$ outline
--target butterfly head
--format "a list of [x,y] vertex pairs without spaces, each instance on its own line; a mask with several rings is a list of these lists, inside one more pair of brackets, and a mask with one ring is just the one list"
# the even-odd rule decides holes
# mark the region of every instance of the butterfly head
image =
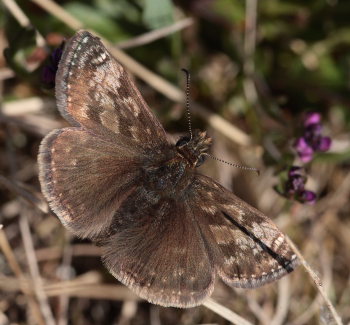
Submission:
[[203,132],[199,130],[194,130],[193,133],[192,138],[189,136],[184,136],[179,139],[176,144],[176,147],[181,156],[185,158],[191,166],[195,167],[199,167],[205,160],[208,154],[207,153],[210,147],[212,140],[205,131]]

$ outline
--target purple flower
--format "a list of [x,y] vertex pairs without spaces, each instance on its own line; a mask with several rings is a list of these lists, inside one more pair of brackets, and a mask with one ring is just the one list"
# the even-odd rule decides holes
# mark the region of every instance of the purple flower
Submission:
[[312,160],[315,152],[324,152],[329,150],[331,145],[331,138],[322,136],[321,114],[315,112],[311,112],[306,115],[304,122],[304,131],[303,136],[296,139],[293,146],[296,150],[298,155],[302,162],[306,163]]
[[316,194],[314,192],[306,190],[305,190],[301,193],[300,197],[302,201],[310,204],[314,204],[316,201]]
[[58,66],[60,60],[63,52],[64,42],[60,47],[55,49],[51,54],[48,63],[43,67],[41,75],[42,82],[44,83],[46,87],[51,88],[55,87],[55,79]]
[[322,137],[319,142],[318,145],[319,150],[323,152],[327,151],[329,150],[331,145],[331,141],[330,137]]
[[303,168],[296,166],[292,166],[288,172],[288,178],[285,184],[285,187],[283,195],[291,199],[294,199],[302,203],[314,204],[316,201],[316,195],[313,191],[305,190],[305,184],[307,179],[303,172]]
[[321,119],[321,115],[318,113],[314,112],[310,112],[306,114],[304,122],[304,126],[307,127],[314,124],[320,124]]
[[314,151],[312,147],[309,145],[304,137],[300,137],[295,141],[294,146],[302,162],[308,162],[312,160]]

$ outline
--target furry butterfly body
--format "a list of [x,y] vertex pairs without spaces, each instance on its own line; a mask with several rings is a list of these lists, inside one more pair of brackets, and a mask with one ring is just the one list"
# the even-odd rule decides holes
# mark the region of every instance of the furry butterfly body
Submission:
[[195,131],[192,138],[183,137],[175,146],[168,142],[165,131],[145,102],[125,70],[109,53],[98,38],[85,31],[80,31],[67,42],[59,66],[56,78],[56,95],[58,108],[62,116],[73,126],[50,132],[43,140],[39,152],[39,176],[42,190],[51,208],[65,226],[78,236],[91,239],[102,247],[104,264],[115,277],[149,302],[165,306],[188,307],[199,305],[212,293],[216,276],[233,287],[253,288],[275,280],[293,270],[297,264],[297,259],[281,232],[269,218],[237,197],[212,179],[198,173],[196,167],[200,165],[210,145],[210,138],[203,132]]

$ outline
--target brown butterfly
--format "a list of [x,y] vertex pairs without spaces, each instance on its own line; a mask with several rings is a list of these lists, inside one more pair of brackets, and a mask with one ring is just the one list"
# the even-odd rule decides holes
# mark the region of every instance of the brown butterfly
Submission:
[[294,269],[299,262],[281,232],[266,216],[237,197],[212,179],[197,173],[196,168],[203,162],[211,142],[206,133],[194,130],[192,136],[180,138],[175,146],[168,142],[165,131],[145,102],[126,71],[109,53],[98,38],[85,31],[80,31],[66,43],[56,77],[56,95],[58,108],[64,118],[71,123],[72,127],[52,131],[42,142],[38,159],[42,190],[52,209],[66,227],[78,236],[90,239],[102,246],[104,264],[115,277],[149,302],[165,306],[188,307],[199,305],[212,293],[216,276],[233,287],[254,288],[275,280]]

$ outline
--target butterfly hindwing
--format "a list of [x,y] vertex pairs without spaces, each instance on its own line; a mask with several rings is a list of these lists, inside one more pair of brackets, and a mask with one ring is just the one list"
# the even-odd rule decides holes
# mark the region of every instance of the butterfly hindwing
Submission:
[[196,195],[193,199],[198,202],[198,208],[206,212],[205,217],[199,224],[203,226],[209,246],[214,256],[217,273],[225,282],[235,287],[253,288],[275,280],[292,271],[298,263],[296,256],[288,244],[283,234],[269,218],[259,211],[237,197],[231,192],[208,177],[197,175]]
[[197,225],[195,213],[186,201],[165,198],[145,188],[141,188],[133,194],[132,200],[124,202],[116,215],[115,224],[110,236],[101,239],[100,244],[103,250],[103,259],[106,266],[117,279],[134,290],[137,294],[151,302],[164,306],[185,307],[197,306],[213,291],[215,275],[214,265],[199,227]]

